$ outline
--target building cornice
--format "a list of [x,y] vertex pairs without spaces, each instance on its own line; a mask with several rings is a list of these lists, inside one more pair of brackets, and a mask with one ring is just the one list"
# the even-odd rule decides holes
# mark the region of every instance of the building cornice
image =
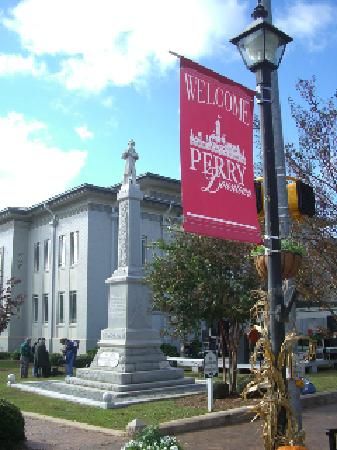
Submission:
[[[92,184],[85,183],[54,196],[44,201],[28,207],[8,207],[0,212],[0,224],[15,220],[24,220],[30,222],[38,215],[45,212],[45,204],[57,214],[57,210],[65,207],[74,202],[96,194],[100,197],[105,196],[109,196],[109,203],[117,197],[121,184],[117,184],[110,187],[100,187]],[[180,190],[180,181],[167,177],[148,172],[138,176],[137,179],[140,185],[149,183],[171,185]],[[144,193],[144,201],[153,203],[159,205],[168,206],[181,207],[180,201],[170,200]],[[99,203],[97,197],[95,203]]]

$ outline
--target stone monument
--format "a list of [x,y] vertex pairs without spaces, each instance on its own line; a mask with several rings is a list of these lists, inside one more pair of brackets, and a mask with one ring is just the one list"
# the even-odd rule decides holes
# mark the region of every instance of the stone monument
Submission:
[[205,392],[205,386],[194,383],[194,378],[184,378],[183,369],[171,367],[160,349],[161,342],[158,331],[152,329],[152,311],[149,290],[144,282],[141,258],[141,243],[140,224],[141,218],[140,205],[143,195],[137,182],[135,165],[138,155],[135,149],[135,142],[130,139],[127,150],[122,154],[125,164],[123,183],[117,197],[119,205],[118,253],[118,267],[106,282],[109,286],[108,321],[108,328],[101,331],[101,338],[98,343],[99,349],[90,367],[76,370],[76,377],[67,377],[65,382],[54,382],[36,383],[37,387],[31,386],[36,392],[44,390],[57,392],[59,398],[110,408],[124,404],[201,392]]
[[152,311],[149,290],[144,281],[141,259],[141,245],[140,224],[141,218],[140,205],[143,195],[137,182],[135,164],[138,159],[134,141],[130,139],[127,150],[121,155],[125,162],[124,179],[117,197],[119,206],[118,253],[118,267],[106,282],[109,286],[108,321],[108,328],[101,331],[101,338],[98,343],[99,349],[90,367],[76,370],[76,377],[67,377],[65,382],[48,381],[14,385],[15,387],[63,399],[106,408],[111,408],[126,404],[178,396],[194,393],[205,392],[205,386],[194,382],[194,378],[184,378],[183,369],[171,367],[160,349],[161,342],[158,331],[152,329]]

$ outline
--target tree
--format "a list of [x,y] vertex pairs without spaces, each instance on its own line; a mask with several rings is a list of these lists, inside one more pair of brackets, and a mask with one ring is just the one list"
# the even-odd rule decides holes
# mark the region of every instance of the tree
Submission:
[[322,99],[317,95],[316,82],[314,77],[310,80],[299,80],[296,87],[302,103],[297,103],[289,98],[292,116],[295,121],[299,135],[298,145],[288,143],[285,148],[289,174],[297,177],[313,187],[315,194],[317,215],[313,218],[305,219],[298,223],[294,222],[293,234],[296,239],[302,242],[307,249],[308,257],[305,262],[299,278],[299,290],[305,295],[313,299],[320,300],[324,298],[329,299],[337,290],[337,150],[337,91],[329,99]]
[[319,217],[323,218],[337,231],[337,147],[337,92],[331,97],[326,100],[319,97],[316,92],[316,81],[313,76],[312,80],[299,80],[296,86],[298,92],[305,104],[296,104],[293,99],[289,99],[292,117],[295,121],[299,135],[299,145],[286,144],[286,156],[290,172],[315,188],[317,213]]
[[22,304],[24,300],[24,296],[20,294],[13,297],[13,291],[16,284],[20,283],[20,281],[12,278],[7,281],[7,287],[0,289],[0,334],[7,328],[10,321],[11,317],[17,313],[18,309]]
[[[226,349],[230,359],[229,382],[231,392],[236,390],[236,379],[237,355],[239,340],[243,333],[245,321],[249,318],[249,312],[255,301],[250,297],[250,291],[257,286],[257,277],[249,256],[249,246],[245,244],[232,242],[191,234],[175,231],[170,242],[159,241],[153,245],[161,251],[162,255],[156,255],[152,263],[148,266],[146,278],[153,290],[154,308],[168,313],[173,331],[182,338],[186,337],[189,333],[199,331],[201,320],[210,325],[216,322],[219,326],[220,339],[223,358],[223,368]],[[227,380],[225,369],[223,381]]]

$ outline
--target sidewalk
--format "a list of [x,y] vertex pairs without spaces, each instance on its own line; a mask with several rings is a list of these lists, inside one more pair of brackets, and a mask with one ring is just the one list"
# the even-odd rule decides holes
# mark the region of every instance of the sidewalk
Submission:
[[24,414],[25,418],[25,425],[27,441],[26,442],[26,448],[30,450],[94,450],[99,449],[120,450],[122,445],[128,441],[128,437],[116,435],[116,430],[94,431],[94,427],[79,423],[77,424],[72,422],[72,426],[66,423],[70,421],[49,418],[45,418],[45,416],[37,417],[39,415],[28,415]]
[[[118,436],[115,431],[109,429],[105,432],[88,429],[86,425],[80,424],[71,427],[63,421],[54,420],[50,421],[43,418],[26,417],[27,448],[31,450],[94,450],[99,449],[120,450],[122,445],[129,439],[122,435]],[[258,421],[254,423],[245,423],[206,430],[179,434],[178,438],[183,445],[185,450],[263,450],[261,435],[261,425]],[[309,410],[305,410],[303,415],[305,432],[307,436],[306,445],[309,450],[329,450],[328,439],[325,433],[325,428],[337,428],[337,404],[319,406]]]
[[[253,423],[247,423],[214,429],[181,434],[177,436],[186,450],[263,450],[261,425],[258,421]],[[304,429],[306,433],[306,445],[309,450],[329,450],[328,438],[325,434],[325,428],[337,428],[337,404],[321,406],[305,410],[303,416]]]

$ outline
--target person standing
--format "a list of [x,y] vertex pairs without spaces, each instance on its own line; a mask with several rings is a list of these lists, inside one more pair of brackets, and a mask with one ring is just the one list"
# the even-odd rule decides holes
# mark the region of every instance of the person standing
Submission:
[[65,344],[65,350],[64,350],[66,369],[66,376],[73,376],[73,369],[75,358],[75,353],[77,349],[74,348],[74,342],[70,340],[66,339]]
[[32,353],[31,350],[31,340],[30,338],[26,338],[24,342],[21,344],[20,349],[20,374],[21,378],[27,378],[28,376],[29,364]]
[[38,338],[37,342],[34,345],[34,377],[39,377],[38,356],[38,348],[40,344],[41,340],[41,338]]
[[33,363],[32,371],[32,375],[35,377],[37,377],[37,369],[35,363],[35,356],[36,348],[38,343],[36,340],[32,346]]
[[46,348],[45,339],[46,338],[42,338],[42,342],[40,359],[39,363],[41,368],[41,373],[42,377],[46,377],[49,376],[48,371],[49,365],[50,367],[49,358],[49,353]]
[[46,368],[48,367],[49,361],[49,357],[46,349],[45,340],[44,338],[41,338],[36,348],[35,357],[36,365],[38,373],[38,376],[42,376],[45,377],[46,375]]

